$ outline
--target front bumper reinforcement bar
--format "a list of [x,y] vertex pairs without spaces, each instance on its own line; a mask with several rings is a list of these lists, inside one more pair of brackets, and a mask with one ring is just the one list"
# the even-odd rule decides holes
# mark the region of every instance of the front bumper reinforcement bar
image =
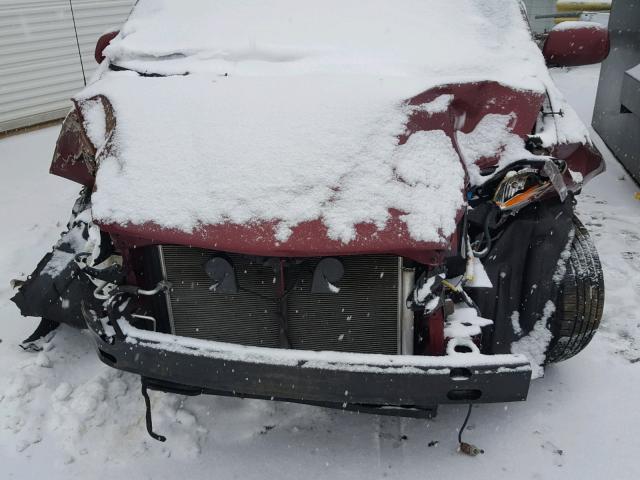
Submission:
[[103,362],[115,368],[141,375],[149,388],[187,394],[204,393],[286,401],[415,417],[415,410],[431,411],[439,404],[457,404],[523,401],[527,396],[531,374],[530,364],[525,357],[517,355],[483,355],[475,353],[462,353],[438,357],[322,352],[255,347],[188,338],[137,329],[124,320],[117,321],[125,337],[119,339],[105,332],[111,328],[95,318],[87,323],[95,338],[99,356]]

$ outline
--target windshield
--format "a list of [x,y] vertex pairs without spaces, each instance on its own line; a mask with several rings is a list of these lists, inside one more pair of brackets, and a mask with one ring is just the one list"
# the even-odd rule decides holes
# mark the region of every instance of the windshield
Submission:
[[204,71],[220,74],[253,75],[282,75],[319,73],[435,77],[453,80],[495,79],[522,86],[544,65],[539,52],[532,40],[518,0],[372,0],[365,2],[354,0],[303,1],[299,0],[250,0],[239,2],[232,0],[140,0],[119,35],[105,51],[112,64],[145,73],[180,74]]

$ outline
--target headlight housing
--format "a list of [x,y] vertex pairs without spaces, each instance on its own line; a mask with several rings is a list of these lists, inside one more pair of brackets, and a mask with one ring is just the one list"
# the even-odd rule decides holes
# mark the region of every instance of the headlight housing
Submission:
[[492,200],[503,212],[515,212],[537,200],[554,190],[563,202],[567,195],[567,189],[563,179],[563,174],[566,169],[566,165],[562,160],[549,159],[536,164],[520,164],[506,171],[495,188]]

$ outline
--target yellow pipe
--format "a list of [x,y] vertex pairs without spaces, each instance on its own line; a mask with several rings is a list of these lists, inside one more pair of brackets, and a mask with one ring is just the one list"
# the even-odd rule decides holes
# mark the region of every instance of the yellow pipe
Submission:
[[589,11],[609,11],[611,8],[611,3],[609,2],[596,1],[576,2],[560,2],[560,0],[557,4],[557,8],[558,12],[562,12]]

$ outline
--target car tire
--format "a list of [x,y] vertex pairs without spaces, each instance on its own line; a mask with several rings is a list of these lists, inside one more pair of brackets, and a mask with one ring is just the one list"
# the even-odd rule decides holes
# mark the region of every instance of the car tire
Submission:
[[560,285],[556,299],[556,312],[550,320],[549,327],[553,335],[552,339],[546,354],[546,363],[554,363],[569,359],[584,349],[592,339],[598,328],[602,317],[605,295],[603,272],[598,254],[587,229],[574,214],[573,220],[575,232],[570,251],[570,255],[566,262],[566,272]]

